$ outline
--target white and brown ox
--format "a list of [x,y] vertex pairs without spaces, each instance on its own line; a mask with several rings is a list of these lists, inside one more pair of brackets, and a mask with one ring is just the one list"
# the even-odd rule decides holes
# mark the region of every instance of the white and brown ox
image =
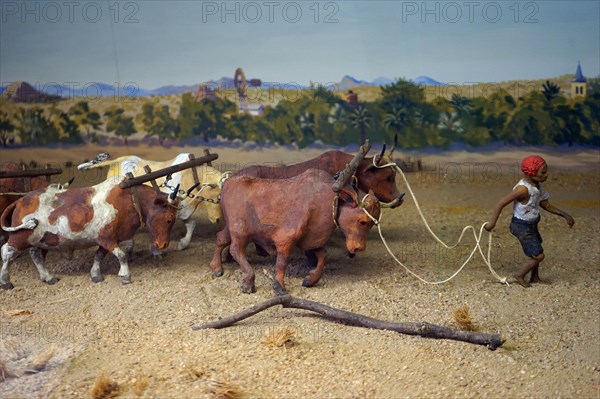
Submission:
[[[13,177],[11,178],[4,178],[0,179],[0,216],[8,206],[24,196],[27,192],[47,188],[50,184],[46,178],[40,177]],[[11,172],[18,172],[23,170],[19,164],[13,163],[8,163],[0,165],[0,171]],[[5,235],[3,231],[0,231],[0,242],[4,243]],[[66,188],[72,183],[73,179],[71,181],[65,184],[59,185],[59,187]]]
[[[204,164],[196,168],[199,184],[195,193],[183,199],[178,218],[182,220],[186,228],[186,235],[178,242],[178,250],[185,250],[189,245],[197,222],[192,216],[199,205],[204,206],[207,212],[207,216],[212,223],[219,223],[222,219],[222,213],[219,199],[222,173],[213,167]],[[123,156],[112,160],[108,160],[108,154],[100,154],[95,160],[78,165],[78,169],[82,170],[94,168],[109,167],[107,179],[120,178],[130,172],[137,176],[145,175],[144,166],[148,165],[152,171],[161,169],[188,161],[190,154],[182,153],[171,160],[161,162],[146,160],[136,156]],[[165,186],[165,177],[155,179],[163,192],[170,192],[170,188],[178,184],[186,190],[192,188],[196,184],[191,168],[179,172],[173,173],[168,181],[169,187]],[[155,255],[161,254],[155,248],[150,248]]]
[[217,235],[215,252],[210,265],[213,277],[220,277],[223,273],[221,258],[221,251],[229,244],[231,254],[240,265],[243,273],[242,292],[251,293],[255,291],[255,274],[245,255],[245,248],[251,242],[259,245],[272,255],[277,255],[276,266],[276,280],[284,290],[284,275],[292,250],[295,246],[318,259],[316,267],[303,281],[304,286],[314,286],[322,276],[326,260],[325,246],[338,225],[346,237],[346,248],[349,254],[353,255],[366,249],[366,235],[380,216],[380,203],[371,190],[368,195],[359,200],[357,190],[346,183],[356,170],[354,165],[340,173],[337,194],[332,188],[334,177],[321,169],[309,169],[299,175],[289,179],[258,179],[243,175],[230,177],[224,184],[221,197],[225,226]]
[[55,284],[58,280],[45,269],[45,256],[49,250],[72,250],[99,246],[90,273],[93,282],[103,281],[99,263],[107,253],[111,252],[118,258],[120,265],[119,275],[123,284],[131,282],[126,253],[120,246],[131,240],[138,229],[143,224],[147,227],[155,246],[162,249],[169,245],[171,229],[176,217],[178,200],[174,191],[171,196],[147,186],[141,186],[125,189],[119,187],[118,182],[108,180],[95,186],[84,188],[61,189],[51,186],[46,189],[32,192],[7,207],[0,219],[2,229],[9,233],[8,241],[1,247],[2,267],[0,274],[0,287],[4,289],[13,288],[9,274],[9,263],[18,252],[29,248],[31,257],[37,268],[41,279],[48,284]]

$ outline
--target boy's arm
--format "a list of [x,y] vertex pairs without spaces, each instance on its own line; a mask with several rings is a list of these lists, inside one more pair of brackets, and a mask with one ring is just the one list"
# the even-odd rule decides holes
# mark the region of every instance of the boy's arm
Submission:
[[550,204],[548,200],[544,200],[540,202],[540,207],[541,207],[545,210],[551,213],[562,217],[566,220],[569,227],[573,226],[575,222],[573,218],[567,213]]
[[523,186],[518,186],[517,188],[505,196],[500,199],[494,208],[489,222],[483,227],[488,231],[491,231],[495,226],[498,219],[504,207],[509,204],[516,200],[522,200],[526,198],[529,194],[527,188]]

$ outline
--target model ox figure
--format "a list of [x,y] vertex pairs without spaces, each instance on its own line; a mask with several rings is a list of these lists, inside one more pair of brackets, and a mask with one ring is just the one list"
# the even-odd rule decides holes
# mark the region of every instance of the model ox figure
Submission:
[[2,229],[9,233],[8,242],[1,247],[2,267],[0,274],[0,287],[4,289],[13,288],[9,275],[9,263],[18,252],[30,248],[30,255],[38,270],[41,279],[48,284],[54,284],[59,280],[46,270],[44,261],[48,250],[70,250],[87,248],[99,245],[91,271],[92,282],[103,281],[99,263],[107,253],[111,252],[118,258],[120,265],[119,275],[123,284],[131,283],[126,253],[118,244],[132,239],[137,229],[143,225],[147,227],[156,247],[162,249],[168,246],[170,232],[175,220],[179,201],[175,191],[170,196],[143,185],[122,190],[116,181],[108,180],[95,186],[84,188],[61,189],[51,186],[44,190],[32,192],[12,204],[5,210],[0,219]]
[[[390,164],[396,145],[385,155],[386,146],[384,145],[381,152],[374,157],[365,157],[359,164],[356,170],[355,175],[360,191],[367,192],[372,189],[374,194],[381,203],[382,207],[394,208],[402,204],[404,194],[399,192],[395,184],[396,171],[393,166],[382,166]],[[329,151],[313,159],[300,163],[287,166],[252,166],[241,170],[235,174],[256,178],[283,179],[290,178],[298,175],[309,169],[319,169],[333,175],[343,169],[352,160],[353,155],[340,151]]]
[[296,246],[317,258],[317,267],[303,281],[303,286],[312,286],[318,282],[322,275],[326,259],[325,245],[338,225],[346,237],[346,248],[351,255],[366,250],[366,235],[380,215],[380,204],[371,190],[368,196],[360,198],[355,188],[347,184],[369,147],[362,150],[336,180],[327,172],[317,169],[310,169],[292,179],[257,179],[242,175],[229,178],[224,184],[221,199],[225,223],[224,228],[217,234],[216,247],[210,266],[214,277],[222,276],[221,251],[230,244],[230,253],[240,265],[243,273],[242,292],[247,293],[255,292],[255,274],[245,255],[245,249],[249,242],[259,245],[272,255],[277,255],[276,266],[276,279],[284,290],[284,275],[292,249]]
[[[218,200],[220,192],[222,173],[209,165],[204,164],[195,168],[200,185],[192,195],[184,197],[178,218],[182,220],[186,228],[186,235],[178,242],[178,250],[185,250],[189,245],[197,222],[192,216],[199,205],[204,206],[207,211],[208,218],[213,223],[219,223],[222,218],[221,207]],[[154,171],[182,163],[189,160],[189,154],[183,153],[171,160],[160,162],[145,160],[136,156],[123,156],[110,161],[108,153],[98,154],[96,160],[78,165],[79,170],[103,167],[109,167],[107,179],[120,178],[130,172],[137,176],[145,174],[143,167],[147,165]],[[170,177],[169,183],[170,187],[180,184],[182,188],[190,188],[196,186],[192,169],[187,169],[174,173]],[[156,180],[162,192],[170,192],[170,188],[164,185],[165,177]],[[153,254],[157,255],[161,252],[152,247]]]
[[[16,201],[30,191],[43,189],[49,186],[49,183],[47,179],[42,177],[12,177],[0,179],[0,216],[8,206]],[[0,166],[0,171],[7,172],[18,172],[23,170],[21,166],[16,163],[7,163]],[[71,181],[61,186],[66,189],[73,180],[72,178]],[[0,231],[0,235],[4,238],[4,232]]]

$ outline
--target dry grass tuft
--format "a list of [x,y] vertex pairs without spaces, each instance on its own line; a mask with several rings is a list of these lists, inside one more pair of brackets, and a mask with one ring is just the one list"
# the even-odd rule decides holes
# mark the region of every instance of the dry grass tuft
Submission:
[[7,310],[3,312],[8,316],[26,315],[30,315],[34,313],[32,310],[26,309],[17,309],[13,310]]
[[224,381],[219,380],[211,379],[208,384],[209,390],[216,398],[223,399],[238,399],[242,397],[241,390],[240,392],[239,388],[232,384]]
[[94,399],[106,399],[114,397],[118,392],[118,383],[114,381],[104,373],[97,377],[93,387],[90,392],[91,397]]
[[454,321],[457,326],[462,330],[469,331],[478,331],[478,328],[475,326],[471,317],[469,309],[467,305],[463,305],[453,311]]
[[196,366],[192,365],[188,365],[186,369],[190,376],[194,378],[201,378],[205,376],[205,371],[197,369]]
[[0,359],[0,382],[4,381],[8,378],[17,377],[17,374],[16,374],[10,370],[4,361]]
[[294,345],[293,339],[295,335],[295,331],[288,327],[282,328],[269,330],[261,342],[264,344],[271,347],[281,347],[283,346],[288,347]]
[[31,364],[28,370],[35,373],[43,370],[47,365],[50,360],[55,354],[56,350],[54,347],[49,347],[46,351],[42,353],[32,360]]
[[147,377],[143,375],[137,378],[133,384],[133,391],[136,396],[142,396],[149,383],[148,377]]

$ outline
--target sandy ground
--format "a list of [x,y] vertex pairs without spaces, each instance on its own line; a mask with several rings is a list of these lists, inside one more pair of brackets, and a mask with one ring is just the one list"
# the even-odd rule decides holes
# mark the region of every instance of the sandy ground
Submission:
[[[462,342],[421,338],[336,324],[305,311],[272,308],[225,330],[192,331],[190,326],[223,317],[270,298],[274,294],[262,269],[271,270],[274,258],[260,258],[250,249],[250,261],[257,269],[257,294],[243,295],[239,288],[241,273],[235,263],[226,264],[224,277],[212,280],[208,266],[218,228],[202,216],[189,250],[175,251],[177,239],[183,235],[183,225],[177,224],[167,256],[157,260],[148,254],[149,236],[140,230],[131,264],[133,284],[121,286],[117,260],[107,256],[103,264],[104,283],[94,284],[88,278],[94,250],[80,251],[72,261],[53,253],[48,256],[48,268],[62,279],[51,287],[41,282],[27,253],[15,261],[10,272],[16,289],[0,292],[0,361],[18,376],[0,382],[0,398],[87,398],[97,377],[103,373],[118,384],[117,398],[214,398],[218,381],[235,388],[246,398],[523,398],[599,398],[600,394],[600,152],[592,150],[540,151],[548,161],[550,177],[545,184],[553,204],[572,214],[577,224],[570,230],[563,219],[546,213],[540,225],[546,256],[539,273],[550,284],[537,284],[527,290],[513,283],[511,276],[526,260],[515,238],[507,231],[511,210],[505,209],[493,234],[492,265],[500,276],[508,276],[509,286],[498,283],[478,254],[455,278],[441,285],[421,283],[390,257],[375,228],[370,234],[367,251],[350,260],[345,254],[343,234],[335,233],[328,248],[329,260],[323,279],[313,289],[300,286],[307,272],[301,252],[294,254],[286,279],[290,294],[389,321],[423,321],[453,327],[453,310],[466,304],[479,331],[500,333],[507,342],[496,351]],[[450,244],[455,242],[464,226],[484,224],[495,202],[510,190],[519,177],[518,162],[533,149],[500,151],[421,154],[426,170],[407,174],[411,187],[433,231]],[[404,182],[398,177],[398,186],[408,195],[402,208],[384,211],[381,231],[399,260],[423,278],[434,281],[448,278],[463,264],[475,242],[470,233],[455,250],[447,250],[430,237]],[[234,169],[252,163],[300,162],[320,154],[321,150],[292,151],[280,149],[246,151],[217,147],[219,169]],[[107,149],[90,146],[73,149],[1,151],[1,161],[78,162]],[[136,154],[164,161],[182,150],[201,154],[201,147],[168,149],[138,148]],[[272,348],[262,342],[266,335],[285,327],[295,332],[290,345]],[[28,372],[34,359],[49,348],[55,352],[41,372]],[[97,176],[78,176],[77,185],[91,184]],[[115,148],[113,156],[124,155],[133,149]],[[32,313],[12,316],[9,311],[22,309]],[[65,167],[65,177],[74,170]]]

